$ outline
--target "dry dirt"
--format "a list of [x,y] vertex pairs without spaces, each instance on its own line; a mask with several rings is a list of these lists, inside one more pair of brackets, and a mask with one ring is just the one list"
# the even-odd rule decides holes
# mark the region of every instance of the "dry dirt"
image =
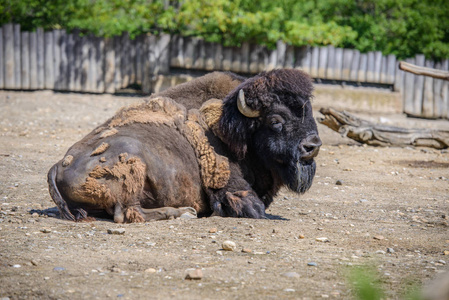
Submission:
[[[353,298],[353,290],[348,275],[355,266],[367,265],[372,267],[386,293],[386,299],[403,299],[408,291],[427,283],[447,269],[449,245],[449,152],[431,149],[363,147],[320,125],[319,129],[324,144],[317,159],[317,175],[309,192],[302,196],[283,190],[269,209],[270,219],[262,220],[224,218],[180,219],[137,224],[118,225],[106,219],[88,223],[74,223],[59,219],[47,189],[46,174],[49,168],[62,157],[71,145],[113,114],[119,107],[140,100],[135,97],[121,97],[109,95],[67,94],[48,92],[0,92],[0,299],[212,299],[290,299]],[[408,120],[399,114],[381,114],[359,107],[358,112],[373,120],[390,121],[395,124],[429,126],[449,129],[449,121]],[[202,280],[186,280],[186,274],[193,269],[202,269]],[[222,251],[222,243],[228,240],[236,242],[237,251]],[[108,234],[108,229],[124,228],[124,235]],[[314,104],[316,111],[324,104],[318,99]],[[323,243],[316,238],[328,238]]]

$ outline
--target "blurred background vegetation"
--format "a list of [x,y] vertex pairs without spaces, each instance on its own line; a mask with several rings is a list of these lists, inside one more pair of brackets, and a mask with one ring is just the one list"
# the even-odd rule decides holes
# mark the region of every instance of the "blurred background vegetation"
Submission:
[[46,29],[79,29],[84,33],[93,33],[100,36],[115,36],[127,30],[132,38],[143,33],[157,33],[161,32],[201,37],[210,42],[217,42],[227,45],[239,46],[243,41],[274,47],[278,40],[297,46],[307,45],[316,46],[332,45],[336,47],[353,48],[362,52],[373,51],[381,51],[385,54],[395,54],[400,60],[420,53],[425,54],[428,59],[439,60],[449,58],[449,5],[447,0],[270,0],[188,0],[180,1],[156,0],[0,0],[0,25],[11,22],[21,24],[23,30],[33,30],[38,27]]

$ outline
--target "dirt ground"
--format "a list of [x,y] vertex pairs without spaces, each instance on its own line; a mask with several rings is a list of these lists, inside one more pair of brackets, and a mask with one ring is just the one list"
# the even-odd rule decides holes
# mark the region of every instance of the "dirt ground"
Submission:
[[[317,159],[317,175],[310,190],[303,197],[283,189],[268,211],[270,219],[262,220],[223,218],[179,219],[138,224],[119,225],[105,219],[89,223],[75,223],[59,219],[47,189],[46,175],[49,168],[62,157],[71,145],[113,114],[119,107],[140,100],[136,97],[101,95],[0,91],[0,299],[284,299],[354,298],[352,282],[348,277],[356,265],[371,266],[386,294],[385,299],[404,299],[412,289],[421,287],[447,270],[449,262],[449,152],[422,148],[384,148],[364,147],[320,125],[319,130],[324,144]],[[449,130],[449,122],[408,119],[398,113],[385,113],[362,108],[356,109],[360,116],[397,125],[433,127]],[[186,274],[195,269],[203,270],[200,280],[186,280]],[[332,91],[324,101],[317,99],[314,104],[316,111],[323,105],[332,105]],[[224,251],[221,244],[229,239],[237,244],[236,251]],[[108,234],[108,229],[124,228],[124,235]]]

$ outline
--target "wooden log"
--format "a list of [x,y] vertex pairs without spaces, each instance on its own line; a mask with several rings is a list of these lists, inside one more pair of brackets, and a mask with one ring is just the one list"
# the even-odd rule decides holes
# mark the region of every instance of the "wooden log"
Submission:
[[215,43],[215,51],[214,60],[215,70],[220,70],[222,69],[223,53],[223,47],[221,44]]
[[44,89],[45,83],[45,43],[44,32],[42,28],[37,28],[36,30],[37,44],[37,88],[40,89]]
[[21,36],[20,25],[18,24],[14,24],[13,29],[14,27],[14,88],[16,89],[20,89],[21,87]]
[[[413,99],[414,105],[414,112],[415,116],[422,116],[423,98],[424,80],[424,76],[418,76],[420,75],[416,76],[413,77],[415,77],[414,84],[414,101]],[[424,55],[416,55],[416,58],[415,63],[419,66],[424,66],[425,62],[425,58]]]
[[241,68],[241,52],[240,48],[236,47],[232,47],[232,58],[231,71],[234,72],[240,72]]
[[[405,73],[404,76],[404,87],[402,91],[403,95],[403,110],[406,114],[411,115],[418,115],[415,111],[414,100],[414,95],[415,91],[414,86],[415,76],[411,73]],[[407,60],[410,62],[415,62],[415,58],[411,58]]]
[[[443,80],[439,79],[434,79],[433,82],[433,89],[434,103],[433,105],[434,109],[433,114],[435,118],[438,118],[443,117],[443,107],[442,90],[442,86]],[[436,62],[434,68],[438,70],[441,70],[443,66],[442,67],[442,62]]]
[[428,76],[439,79],[448,80],[449,80],[449,72],[445,71],[432,69],[415,65],[405,62],[400,61],[399,66],[400,69],[417,75],[421,75]]
[[279,40],[276,44],[276,61],[275,68],[283,68],[285,63],[286,56],[286,52],[287,46],[283,41]]
[[4,73],[5,69],[4,52],[4,48],[3,29],[4,28],[0,27],[0,89],[3,89],[4,87]]
[[59,40],[60,50],[60,66],[59,71],[60,77],[58,81],[58,86],[60,90],[68,91],[68,82],[70,74],[69,75],[68,55],[68,51],[67,47],[68,37],[69,36],[65,31],[61,31],[60,42]]
[[342,80],[346,81],[350,81],[351,66],[354,56],[354,51],[351,49],[344,49],[343,51],[343,55],[342,74]]
[[332,108],[321,108],[320,112],[325,116],[317,120],[333,130],[358,142],[374,146],[394,146],[405,147],[414,146],[429,147],[437,149],[444,149],[449,147],[449,131],[426,129],[410,129],[390,126],[380,125],[358,118],[346,112],[338,111]]
[[[433,78],[427,75],[424,79],[423,99],[422,106],[422,116],[426,118],[435,118],[434,113],[434,101],[433,82]],[[425,65],[428,68],[432,68],[435,66],[434,65],[433,61],[426,60]]]
[[299,47],[295,48],[295,68],[298,68],[309,74],[310,72],[311,51],[311,47],[309,46],[301,46],[303,47]]
[[319,50],[319,54],[318,71],[317,73],[318,77],[323,79],[326,78],[326,71],[328,63],[328,47],[320,47]]
[[232,48],[230,47],[223,47],[223,54],[222,69],[225,71],[229,71],[231,70],[232,60]]
[[378,51],[377,51],[375,52],[374,53],[374,69],[373,74],[374,78],[373,78],[375,83],[380,83],[381,81],[380,77],[381,79],[382,61],[383,57],[382,56],[382,52]]
[[241,48],[241,59],[240,72],[245,73],[249,73],[249,64],[250,58],[249,60],[250,50],[250,46],[248,42],[243,42]]
[[314,78],[316,78],[318,77],[318,73],[319,55],[319,48],[317,47],[313,47],[312,50],[311,58],[310,71],[310,76]]
[[5,89],[15,89],[15,75],[14,73],[15,69],[14,62],[15,64],[14,53],[14,33],[13,24],[3,24],[3,31],[4,53],[4,65],[5,69],[4,74],[4,85]]
[[295,47],[291,45],[287,45],[285,56],[284,68],[294,68],[295,62]]
[[54,35],[53,31],[49,31],[44,33],[44,37],[45,47],[44,49],[45,53],[45,62],[44,66],[45,76],[45,81],[44,88],[46,89],[50,89],[50,90],[54,89]]
[[206,53],[204,41],[203,39],[195,38],[196,40],[195,44],[196,44],[195,50],[194,53],[194,57],[193,68],[199,70],[203,70],[205,67],[205,59]]
[[30,59],[29,36],[29,32],[22,32],[21,37],[21,75],[21,89],[25,90],[29,90],[30,88]]
[[54,30],[53,33],[53,40],[54,38],[53,47],[53,73],[54,79],[53,86],[55,90],[59,90],[60,88],[60,65],[61,57],[60,40],[62,32],[61,30]]
[[341,48],[336,48],[335,51],[335,64],[334,71],[335,79],[337,80],[341,80],[342,78],[343,59],[343,49]]
[[366,54],[360,54],[360,57],[359,66],[357,78],[358,82],[365,82],[367,81],[367,77],[368,59],[368,55]]
[[29,35],[29,83],[29,87],[31,90],[35,90],[38,88],[37,79],[37,33],[35,32],[30,32]]
[[[117,91],[121,89],[121,84],[122,80],[121,75],[121,50],[122,52],[121,43],[121,37],[116,35],[113,39],[114,52],[115,54],[114,56],[115,60],[114,67],[115,65],[114,82],[114,91]],[[144,71],[144,75],[146,71],[146,69],[145,68]],[[149,45],[145,45],[146,48]]]
[[215,43],[207,42],[205,42],[205,64],[204,66],[205,70],[210,71],[214,70],[215,66],[215,56],[214,58],[215,50]]
[[358,72],[360,64],[360,51],[356,50],[353,50],[353,57],[351,65],[350,76],[350,80],[355,82],[359,81],[358,78]]
[[328,49],[327,69],[326,70],[326,79],[333,80],[337,79],[336,78],[335,73],[336,60],[335,53],[335,47],[331,45],[327,47]]

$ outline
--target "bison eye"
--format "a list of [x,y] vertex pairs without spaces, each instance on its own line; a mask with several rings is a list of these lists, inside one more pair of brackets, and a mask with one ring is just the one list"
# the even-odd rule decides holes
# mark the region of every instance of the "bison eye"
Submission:
[[281,132],[283,127],[283,124],[280,122],[275,122],[277,123],[272,123],[271,126],[273,130],[277,132]]
[[283,124],[285,123],[284,117],[283,119],[280,115],[272,115],[269,119],[269,124],[272,129],[273,130],[277,132],[281,132],[283,128]]

